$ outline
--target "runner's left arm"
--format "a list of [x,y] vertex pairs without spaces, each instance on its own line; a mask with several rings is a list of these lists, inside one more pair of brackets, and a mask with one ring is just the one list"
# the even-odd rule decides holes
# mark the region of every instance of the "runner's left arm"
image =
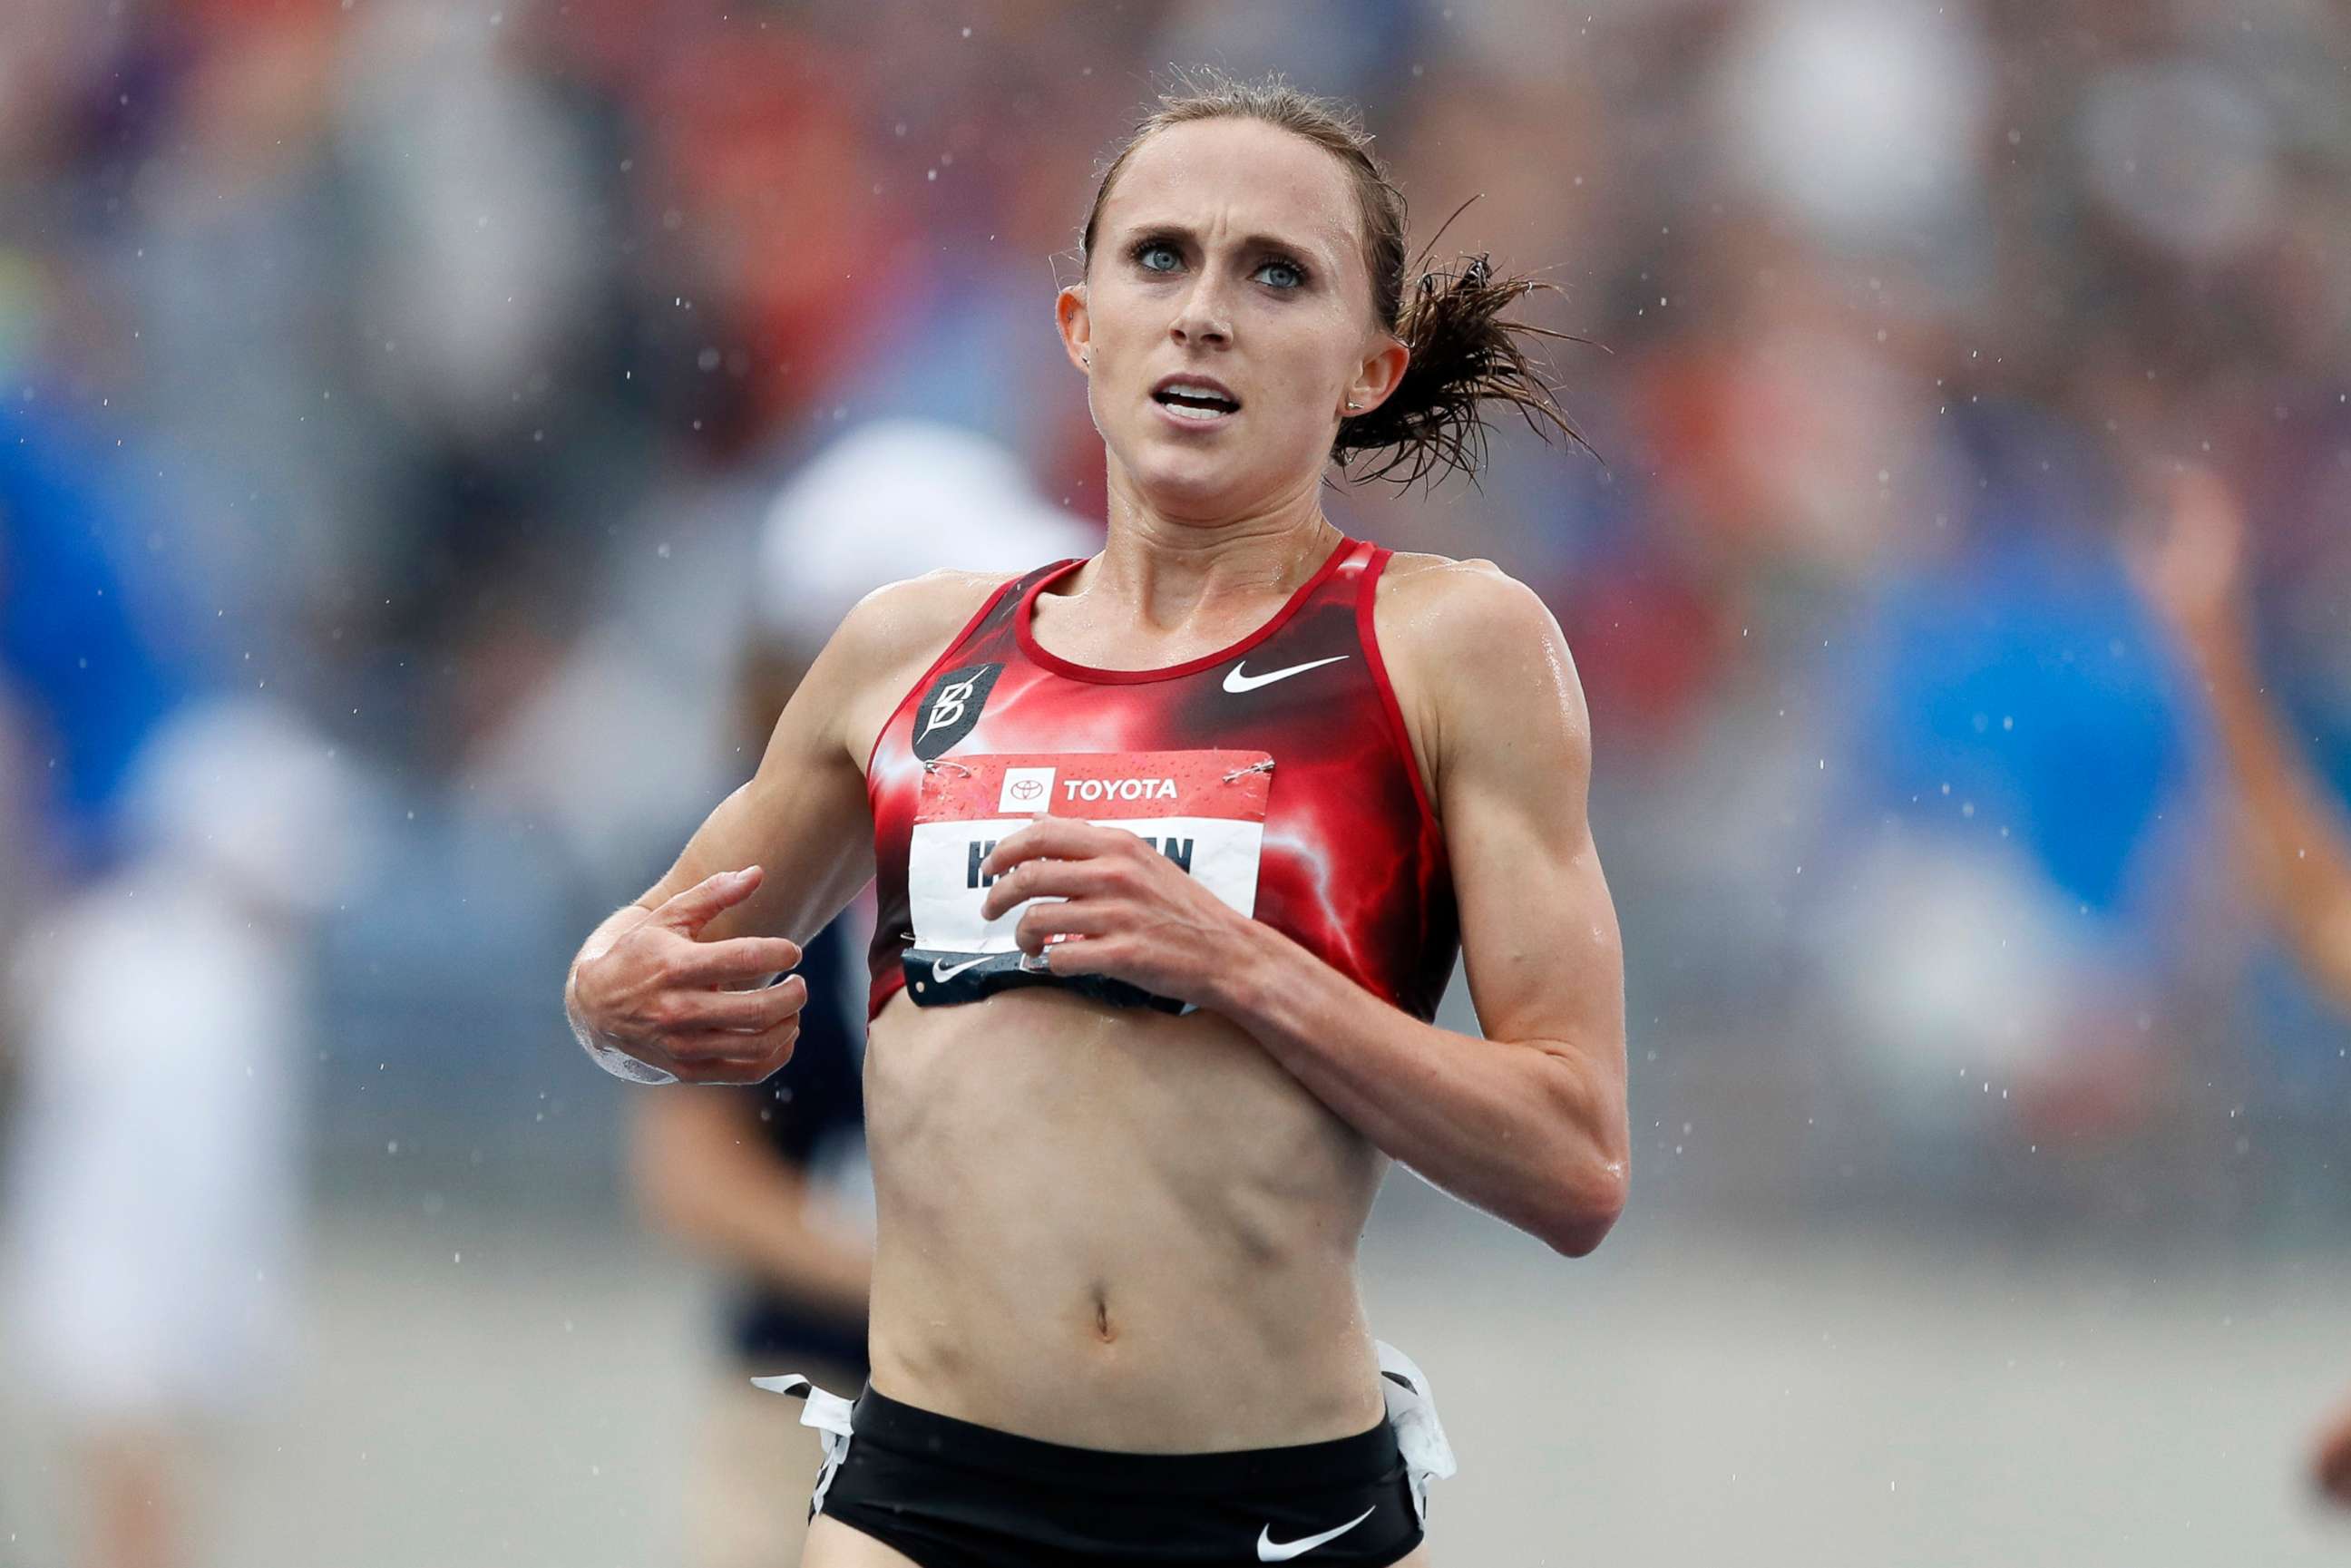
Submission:
[[1336,1114],[1437,1186],[1577,1257],[1596,1248],[1621,1211],[1626,1188],[1627,1143],[1622,959],[1615,915],[1586,821],[1591,737],[1582,693],[1558,625],[1536,596],[1484,561],[1416,570],[1383,586],[1374,621],[1408,629],[1382,642],[1416,749],[1435,758],[1433,799],[1448,849],[1471,993],[1487,1036],[1472,1037],[1424,1023],[1365,988],[1271,925],[1240,914],[1130,831],[1047,816],[1000,841],[977,868],[992,881],[978,911],[985,921],[1028,902],[1016,931],[1019,946],[1058,974],[1104,974],[1233,1019]]
[[1410,631],[1383,641],[1409,727],[1434,765],[1435,800],[1451,860],[1468,978],[1485,1039],[1423,1023],[1371,994],[1280,933],[1258,925],[1248,958],[1203,1005],[1232,1016],[1322,1101],[1378,1146],[1447,1191],[1577,1257],[1596,1248],[1621,1212],[1627,1188],[1628,1146],[1623,963],[1617,919],[1586,819],[1592,749],[1588,713],[1562,632],[1541,599],[1487,562],[1433,567],[1387,587],[1378,622]]

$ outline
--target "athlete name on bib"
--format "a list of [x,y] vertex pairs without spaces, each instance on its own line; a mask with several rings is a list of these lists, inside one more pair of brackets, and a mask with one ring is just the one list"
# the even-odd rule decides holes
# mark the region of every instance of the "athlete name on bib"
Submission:
[[1133,832],[1240,915],[1253,915],[1273,759],[1264,752],[1228,749],[1102,753],[957,754],[926,762],[912,834],[907,883],[914,944],[902,959],[908,992],[920,1007],[967,1003],[1011,987],[1049,984],[1113,1003],[1180,1013],[1187,1005],[1104,976],[1054,976],[1019,952],[1015,931],[1031,899],[986,921],[980,910],[993,878],[979,868],[998,842],[1043,816],[1071,818]]

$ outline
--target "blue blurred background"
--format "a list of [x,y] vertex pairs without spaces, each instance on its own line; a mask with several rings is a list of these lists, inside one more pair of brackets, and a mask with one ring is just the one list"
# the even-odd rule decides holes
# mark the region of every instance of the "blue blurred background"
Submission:
[[[303,1235],[290,1372],[219,1489],[232,1562],[664,1562],[695,1266],[642,1233],[622,1191],[622,1102],[563,1030],[562,967],[594,921],[645,887],[752,760],[736,719],[737,656],[778,581],[757,548],[768,510],[810,458],[867,423],[915,414],[975,429],[1016,451],[1045,497],[1098,517],[1102,453],[1049,322],[1101,157],[1171,63],[1276,69],[1363,104],[1427,235],[1471,196],[1440,242],[1548,278],[1552,378],[1597,456],[1500,431],[1481,484],[1328,493],[1341,526],[1400,548],[1489,558],[1539,589],[1565,627],[1595,715],[1594,829],[1625,925],[1636,1129],[1634,1206],[1608,1250],[1573,1266],[1396,1175],[1367,1254],[1367,1298],[1421,1332],[1465,1468],[1432,1523],[1441,1561],[2321,1562],[2350,1545],[2294,1490],[2299,1440],[2351,1372],[2351,1028],[2300,980],[2231,865],[2204,719],[2122,564],[2147,461],[2190,455],[2229,475],[2251,518],[2264,671],[2314,768],[2351,790],[2351,19],[2306,0],[1687,0],[719,5],[713,0],[15,0],[0,55],[0,932],[29,974],[76,897],[116,885],[153,841],[150,741],[228,700],[276,702],[334,768],[333,810],[273,872],[315,903],[281,950],[308,999],[287,1033]],[[56,1473],[25,1407],[0,1494],[0,1562],[64,1563]],[[111,973],[130,991],[171,973],[131,938]],[[57,1049],[24,1007],[6,1046]],[[321,1553],[317,1527],[370,1521]]]

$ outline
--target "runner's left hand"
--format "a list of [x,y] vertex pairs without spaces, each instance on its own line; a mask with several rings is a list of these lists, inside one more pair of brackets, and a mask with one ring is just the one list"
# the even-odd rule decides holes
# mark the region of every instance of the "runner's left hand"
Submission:
[[1209,1008],[1219,985],[1238,973],[1264,934],[1255,922],[1239,915],[1134,832],[1064,818],[1045,818],[1004,838],[981,863],[981,873],[997,877],[982,902],[982,916],[990,920],[1029,899],[1042,899],[1025,912],[1016,928],[1018,946],[1057,975],[1099,974],[1126,981],[1157,995]]

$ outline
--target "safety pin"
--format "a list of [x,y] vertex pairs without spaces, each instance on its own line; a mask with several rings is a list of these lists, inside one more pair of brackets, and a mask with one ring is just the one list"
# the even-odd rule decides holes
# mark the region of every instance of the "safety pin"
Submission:
[[1255,772],[1270,772],[1274,765],[1273,759],[1269,758],[1228,772],[1222,776],[1222,782],[1230,783],[1248,774]]

